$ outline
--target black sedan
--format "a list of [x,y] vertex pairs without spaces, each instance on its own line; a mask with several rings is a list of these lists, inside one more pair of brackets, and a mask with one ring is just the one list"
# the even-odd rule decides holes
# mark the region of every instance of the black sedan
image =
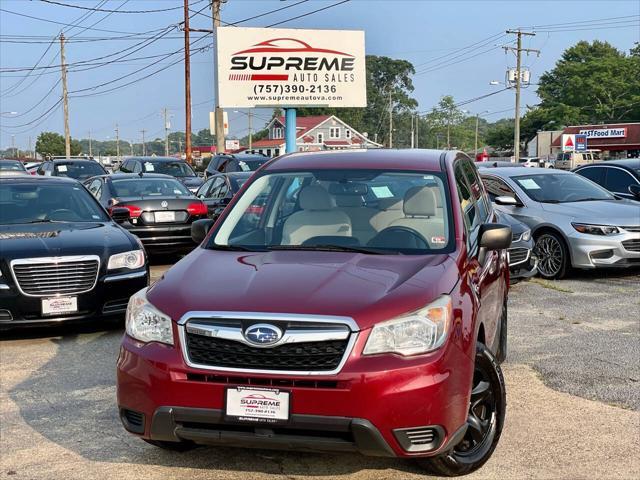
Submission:
[[[62,178],[48,178],[27,175],[0,178],[0,316],[0,330],[23,325],[55,324],[64,321],[81,321],[123,317],[130,296],[148,284],[148,266],[142,245],[136,238],[118,225],[86,190],[74,180]],[[113,217],[129,216],[127,210],[113,209]]]
[[507,251],[509,263],[511,280],[524,279],[534,276],[537,272],[537,258],[534,251],[534,241],[532,237],[530,228],[510,215],[496,210],[495,212],[498,218],[498,222],[510,226],[512,231],[512,243]]
[[194,194],[203,183],[203,179],[199,177],[190,165],[185,161],[177,158],[169,157],[129,157],[119,167],[118,172],[127,173],[152,173],[169,175],[175,177],[185,185]]
[[223,154],[215,155],[210,161],[205,171],[205,178],[208,179],[209,177],[218,173],[243,172],[250,172],[256,170],[271,158],[258,153],[239,153],[237,154]]
[[196,193],[196,196],[202,200],[207,206],[209,218],[216,220],[242,186],[251,176],[253,172],[232,172],[234,173],[219,174],[209,177]]
[[49,159],[41,163],[36,172],[37,175],[67,177],[82,181],[90,177],[97,175],[106,174],[107,172],[101,164],[93,160],[81,158],[81,159],[76,158],[74,159]]
[[603,187],[618,196],[632,200],[640,201],[640,159],[622,159],[618,160],[610,160],[581,166],[572,171],[587,178]]
[[207,207],[202,201],[197,199],[183,184],[171,176],[158,174],[132,174],[118,173],[110,175],[103,175],[89,179],[83,183],[105,208],[112,209],[117,206],[128,210],[130,217],[120,224],[139,238],[149,253],[181,253],[189,251],[196,246],[191,237],[191,222],[207,217]]

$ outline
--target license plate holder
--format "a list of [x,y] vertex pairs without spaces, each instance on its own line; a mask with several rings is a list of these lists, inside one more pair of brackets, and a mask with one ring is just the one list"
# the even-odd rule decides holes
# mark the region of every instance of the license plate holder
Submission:
[[175,212],[171,211],[156,211],[154,214],[156,224],[157,223],[175,222],[176,216],[175,217]]
[[238,386],[227,388],[225,392],[225,406],[224,413],[227,420],[245,423],[262,424],[270,424],[287,423],[290,418],[291,392],[276,389]]
[[48,316],[61,314],[76,313],[78,310],[77,296],[60,296],[62,297],[41,298],[41,304],[42,314]]

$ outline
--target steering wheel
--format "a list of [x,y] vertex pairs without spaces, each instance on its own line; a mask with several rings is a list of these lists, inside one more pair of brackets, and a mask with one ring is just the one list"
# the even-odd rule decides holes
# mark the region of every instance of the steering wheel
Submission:
[[72,210],[68,209],[57,209],[48,213],[44,218],[46,220],[55,220],[70,221],[74,221],[78,219],[78,215]]
[[410,227],[402,226],[392,226],[384,229],[380,232],[368,242],[367,246],[385,248],[404,248],[429,249],[431,244],[418,232]]

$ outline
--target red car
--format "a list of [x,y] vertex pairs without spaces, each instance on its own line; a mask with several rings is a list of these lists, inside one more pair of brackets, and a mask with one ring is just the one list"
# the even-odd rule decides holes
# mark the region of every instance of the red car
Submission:
[[[484,465],[497,445],[506,413],[505,386],[499,364],[506,356],[508,272],[506,249],[511,243],[511,228],[498,224],[473,161],[462,152],[371,150],[288,154],[264,165],[243,187],[217,221],[199,219],[192,227],[192,236],[202,244],[173,267],[157,283],[133,296],[128,306],[127,323],[117,367],[118,405],[124,427],[148,442],[168,449],[185,449],[201,444],[267,448],[359,452],[367,455],[426,459],[429,470],[446,475],[466,474]],[[258,221],[242,221],[249,215],[259,199],[263,202]]]

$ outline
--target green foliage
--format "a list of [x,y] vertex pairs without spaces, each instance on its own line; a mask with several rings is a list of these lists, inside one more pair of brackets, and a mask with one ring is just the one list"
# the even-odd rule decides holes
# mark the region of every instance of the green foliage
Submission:
[[[35,146],[36,152],[43,156],[51,155],[52,156],[61,156],[66,154],[65,144],[65,140],[63,136],[54,132],[43,132],[38,135]],[[81,145],[77,140],[71,139],[70,145],[71,155],[79,155],[82,151]]]
[[495,148],[501,150],[509,150],[513,149],[514,143],[514,133],[515,127],[513,119],[501,119],[490,126],[486,135],[486,143]]

